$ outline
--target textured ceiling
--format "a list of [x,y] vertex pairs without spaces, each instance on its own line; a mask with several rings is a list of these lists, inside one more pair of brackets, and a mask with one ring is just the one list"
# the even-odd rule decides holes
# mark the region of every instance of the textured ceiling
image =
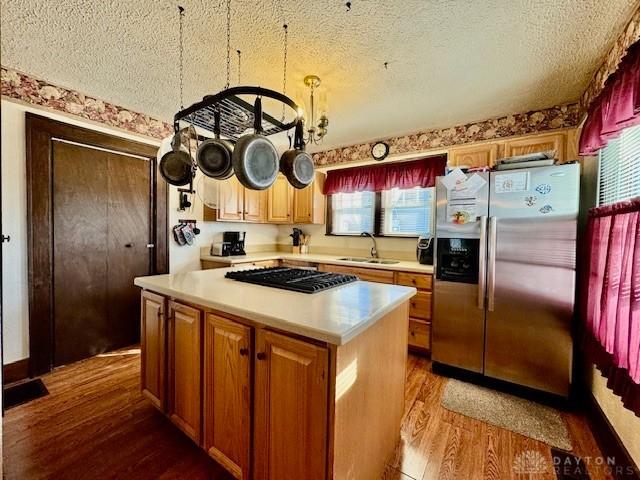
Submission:
[[[288,91],[298,102],[304,98],[303,76],[312,72],[322,77],[321,102],[330,116],[330,130],[321,149],[431,128],[443,127],[577,100],[601,60],[637,4],[637,0],[355,0],[349,13],[341,0],[232,0],[232,84],[237,81],[236,49],[242,49],[242,83],[282,89],[283,19],[289,24],[289,58]],[[168,121],[178,108],[178,34],[176,2],[161,0],[1,0],[1,64]],[[185,105],[224,87],[226,67],[225,2],[218,0],[184,0],[185,16]]]

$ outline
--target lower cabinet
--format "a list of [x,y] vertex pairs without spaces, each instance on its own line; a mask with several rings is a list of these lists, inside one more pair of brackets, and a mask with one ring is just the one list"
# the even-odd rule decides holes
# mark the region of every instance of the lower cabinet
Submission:
[[169,392],[168,413],[170,418],[180,429],[197,443],[200,444],[201,428],[201,362],[202,340],[202,312],[197,309],[171,301],[169,305],[169,316],[168,329],[169,347],[168,364]]
[[[142,387],[144,395],[179,428],[238,480],[318,480],[326,478],[328,456],[327,449],[329,399],[329,348],[235,321],[144,291],[142,295]],[[164,392],[165,377],[167,385],[166,402]],[[168,313],[164,322],[165,301]],[[166,338],[167,354],[163,353]]]
[[155,407],[161,410],[165,410],[165,347],[166,339],[165,316],[165,297],[143,290],[141,298],[141,389],[144,396],[148,398]]
[[301,480],[316,480],[325,478],[327,457],[328,365],[328,349],[269,331],[257,330],[256,343],[254,427],[255,448],[254,455],[254,480],[292,479]]
[[204,359],[204,433],[203,446],[210,456],[222,465],[238,479],[249,480],[251,425],[250,420],[251,404],[250,368],[251,350],[251,328],[207,312],[205,320]]

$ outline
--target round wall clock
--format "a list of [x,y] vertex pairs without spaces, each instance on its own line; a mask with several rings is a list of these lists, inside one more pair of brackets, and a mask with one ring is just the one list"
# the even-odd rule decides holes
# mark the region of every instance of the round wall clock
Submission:
[[371,151],[372,156],[375,160],[380,161],[384,159],[388,156],[389,152],[389,145],[384,142],[377,142],[373,144]]

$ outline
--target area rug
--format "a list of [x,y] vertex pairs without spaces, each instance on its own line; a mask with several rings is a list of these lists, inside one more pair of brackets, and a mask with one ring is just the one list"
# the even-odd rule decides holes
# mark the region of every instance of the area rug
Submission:
[[566,426],[559,412],[552,408],[527,400],[487,388],[453,379],[448,379],[441,400],[442,406],[447,409],[534,439],[563,450],[572,450],[572,446]]

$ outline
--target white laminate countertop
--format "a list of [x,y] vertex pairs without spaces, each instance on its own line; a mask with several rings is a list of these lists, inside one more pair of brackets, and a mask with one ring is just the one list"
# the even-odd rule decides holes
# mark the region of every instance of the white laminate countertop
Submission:
[[252,253],[242,256],[213,256],[206,254],[201,254],[201,260],[210,261],[232,265],[244,263],[281,259],[284,260],[294,260],[313,263],[319,263],[388,270],[433,274],[433,266],[421,264],[416,261],[398,261],[398,263],[388,264],[382,264],[350,261],[346,260],[339,260],[347,255],[308,254],[297,254],[282,252],[262,252],[260,253]]
[[306,294],[241,282],[225,278],[225,274],[232,268],[221,268],[184,273],[139,277],[134,280],[135,285],[154,292],[255,321],[261,324],[335,345],[342,345],[354,338],[386,314],[415,294],[416,288],[360,281],[312,294]]

